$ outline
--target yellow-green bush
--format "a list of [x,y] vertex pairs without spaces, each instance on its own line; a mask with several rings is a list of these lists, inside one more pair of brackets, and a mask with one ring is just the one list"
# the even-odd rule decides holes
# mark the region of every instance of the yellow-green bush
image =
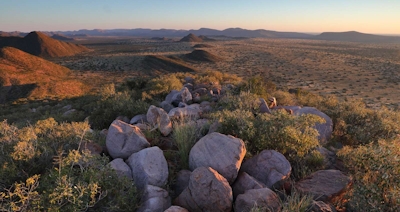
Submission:
[[361,146],[354,148],[347,146],[338,152],[338,156],[343,159],[345,166],[348,168],[354,179],[353,192],[349,199],[348,203],[351,210],[358,211],[398,211],[400,203],[400,145],[399,140],[389,141],[382,140],[375,144],[371,143],[365,146]]

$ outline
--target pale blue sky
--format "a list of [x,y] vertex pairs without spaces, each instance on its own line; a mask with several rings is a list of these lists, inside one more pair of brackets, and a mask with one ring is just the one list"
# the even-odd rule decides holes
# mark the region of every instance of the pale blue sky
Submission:
[[177,29],[197,29],[203,27],[218,29],[223,29],[233,27],[239,27],[249,29],[264,29],[280,31],[314,32],[333,31],[345,31],[354,30],[367,33],[388,34],[400,34],[400,0],[267,0],[204,0],[200,1],[190,0],[145,0],[141,1],[121,0],[0,0],[0,31],[31,31],[35,30],[44,31],[90,29],[141,28],[158,29],[162,28]]

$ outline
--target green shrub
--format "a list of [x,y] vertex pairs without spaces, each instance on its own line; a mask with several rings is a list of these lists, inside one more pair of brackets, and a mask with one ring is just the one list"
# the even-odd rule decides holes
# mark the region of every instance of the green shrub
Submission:
[[197,129],[195,123],[189,124],[191,123],[185,122],[176,122],[175,124],[174,122],[173,137],[175,142],[178,148],[178,151],[181,169],[189,169],[189,153],[191,149],[194,145],[198,138],[198,136]]
[[311,195],[303,195],[299,192],[294,189],[293,188],[290,194],[290,195],[283,193],[284,197],[284,201],[281,201],[282,208],[281,211],[284,212],[306,212],[311,210],[309,209],[312,204],[313,200],[313,196]]
[[361,146],[354,148],[347,146],[338,152],[338,156],[343,160],[346,167],[348,168],[354,179],[353,192],[348,203],[351,210],[358,211],[398,211],[398,207],[400,204],[400,180],[399,176],[400,172],[400,145],[399,140],[389,141],[382,140],[375,144],[371,143],[365,146]]
[[235,109],[250,111],[257,111],[260,105],[259,99],[258,99],[257,95],[247,92],[240,92],[239,94],[235,95],[231,93],[228,93],[224,96],[218,101],[218,106],[219,106],[226,110],[237,110]]
[[314,150],[319,144],[317,137],[319,132],[313,126],[317,123],[323,122],[323,118],[313,115],[294,116],[278,110],[270,114],[257,114],[257,117],[250,111],[237,109],[233,111],[223,110],[212,115],[220,124],[218,131],[224,134],[232,135],[242,139],[245,141],[248,156],[254,155],[266,149],[273,149],[283,154],[292,163],[293,169],[293,176],[298,179],[310,173],[318,168],[315,163],[307,164],[306,156]]
[[89,119],[91,125],[93,129],[101,129],[108,128],[111,123],[119,116],[133,117],[134,115],[146,113],[149,106],[149,104],[143,101],[134,99],[134,97],[127,91],[123,92],[116,92],[115,94],[107,95],[103,99],[99,100],[93,105],[89,106],[91,107],[86,110],[92,111]]
[[274,92],[276,89],[276,85],[270,81],[268,81],[262,77],[260,76],[255,76],[249,78],[238,87],[238,90],[241,91],[249,92],[263,98],[268,98],[271,92]]

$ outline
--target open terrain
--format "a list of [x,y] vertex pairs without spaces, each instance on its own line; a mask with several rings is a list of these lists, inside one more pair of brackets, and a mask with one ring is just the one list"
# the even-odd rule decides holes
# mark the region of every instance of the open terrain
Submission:
[[[215,36],[216,41],[200,42],[177,42],[183,37],[178,37],[167,40],[156,40],[148,38],[120,37],[90,37],[78,40],[74,42],[88,47],[94,51],[70,57],[56,58],[51,59],[52,61],[76,71],[83,77],[89,77],[95,75],[97,80],[100,74],[105,80],[113,78],[121,81],[126,77],[138,75],[156,75],[173,72],[174,66],[181,65],[185,71],[189,67],[200,71],[209,70],[216,70],[235,74],[246,77],[260,75],[275,83],[282,88],[299,88],[324,95],[333,94],[341,98],[362,98],[370,107],[378,107],[382,105],[397,108],[400,101],[400,96],[396,94],[400,87],[400,44],[366,43],[296,39],[251,38],[243,39],[221,36]],[[208,62],[196,57],[187,57],[195,50],[194,46],[200,44],[206,44],[204,48],[195,48],[202,51],[202,55],[212,56],[219,59]],[[157,60],[161,65],[154,65],[149,70],[149,61]]]

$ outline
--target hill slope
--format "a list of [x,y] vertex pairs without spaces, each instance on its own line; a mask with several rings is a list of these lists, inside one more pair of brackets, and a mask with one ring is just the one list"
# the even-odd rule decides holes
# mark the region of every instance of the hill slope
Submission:
[[63,97],[79,96],[84,94],[85,88],[82,82],[73,79],[71,71],[67,68],[53,63],[38,57],[34,56],[12,47],[5,47],[0,50],[0,103],[2,103],[21,98],[32,98]]
[[146,68],[150,70],[157,71],[170,72],[174,73],[175,72],[197,72],[198,70],[186,64],[181,60],[167,57],[165,56],[153,55],[149,55],[144,58],[142,65]]
[[354,31],[349,31],[347,32],[327,32],[321,33],[321,34],[314,37],[314,39],[323,40],[343,41],[352,42],[383,42],[387,43],[394,42],[400,42],[400,37],[392,36],[387,36],[377,35],[362,33]]
[[204,50],[195,50],[190,53],[189,53],[184,56],[190,60],[200,62],[217,62],[223,59],[215,55]]
[[76,39],[69,37],[59,34],[55,34],[51,36],[51,38],[62,41],[71,41]]
[[0,38],[0,48],[3,47],[8,46],[17,48],[21,50],[37,56],[44,57],[56,57],[71,56],[82,52],[89,51],[89,49],[83,46],[65,42],[53,39],[43,33],[39,32],[32,32],[22,38],[18,37],[4,37]]

